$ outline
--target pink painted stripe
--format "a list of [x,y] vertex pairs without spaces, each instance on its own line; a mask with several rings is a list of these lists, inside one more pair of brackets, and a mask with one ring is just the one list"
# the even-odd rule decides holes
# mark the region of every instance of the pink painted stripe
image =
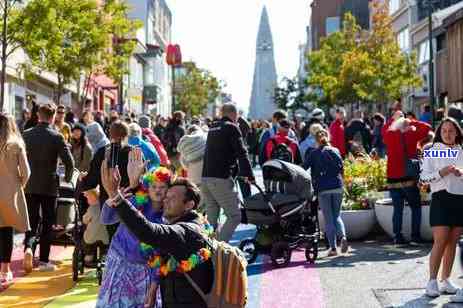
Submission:
[[264,267],[263,276],[261,284],[260,308],[279,308],[283,307],[288,308],[318,308],[323,307],[323,292],[319,275],[315,267],[308,264],[305,259],[304,251],[300,251],[294,250],[292,256],[291,263],[286,267],[277,269],[272,267],[268,259]]

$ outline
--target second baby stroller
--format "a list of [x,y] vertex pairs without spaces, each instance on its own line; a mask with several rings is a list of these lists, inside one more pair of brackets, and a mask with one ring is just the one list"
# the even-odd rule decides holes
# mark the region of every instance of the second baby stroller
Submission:
[[290,261],[293,249],[304,247],[306,258],[309,263],[314,263],[318,255],[319,230],[317,205],[312,203],[313,193],[310,174],[299,166],[279,160],[269,160],[262,167],[265,187],[265,192],[257,185],[258,193],[245,200],[243,206],[243,223],[256,224],[257,231],[255,237],[242,240],[240,246],[250,263],[254,262],[258,254],[262,252],[270,254],[272,262],[275,266],[286,266]]
[[[72,275],[73,281],[77,281],[79,276],[84,274],[84,270],[86,266],[84,261],[85,251],[84,237],[85,227],[83,220],[84,209],[81,203],[81,192],[79,188],[78,178],[80,173],[76,169],[70,182],[64,182],[64,169],[59,167],[58,172],[60,179],[59,196],[57,200],[57,228],[55,228],[53,244],[62,245],[74,245],[74,249],[72,259]],[[101,284],[104,264],[101,260],[101,255],[99,252],[94,268],[96,268],[96,274],[99,285]]]

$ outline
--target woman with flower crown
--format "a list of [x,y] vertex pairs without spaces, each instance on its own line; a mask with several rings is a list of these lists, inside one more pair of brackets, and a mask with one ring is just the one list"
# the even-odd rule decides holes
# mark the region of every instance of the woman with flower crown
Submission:
[[[159,279],[159,270],[149,265],[149,261],[157,252],[153,247],[142,243],[130,232],[124,224],[120,224],[116,233],[113,238],[106,258],[106,262],[102,285],[100,289],[96,307],[121,307],[154,307]],[[162,212],[163,202],[173,175],[168,169],[161,167],[147,173],[141,177],[146,166],[142,159],[142,154],[140,148],[136,148],[129,153],[128,172],[130,180],[130,187],[137,187],[135,194],[130,197],[130,201],[150,222],[162,223]],[[119,218],[115,210],[105,203],[102,210],[101,219],[102,224],[113,224],[119,222]]]

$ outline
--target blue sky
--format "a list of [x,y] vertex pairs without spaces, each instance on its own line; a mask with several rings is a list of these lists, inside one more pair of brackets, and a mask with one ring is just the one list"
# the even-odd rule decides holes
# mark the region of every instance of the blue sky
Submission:
[[306,32],[305,27],[309,24],[310,0],[166,0],[173,14],[173,23],[172,36],[173,42],[181,45],[184,61],[194,61],[201,67],[209,70],[216,76],[226,82],[227,86],[226,91],[232,94],[233,98],[243,110],[247,112],[251,93],[255,56],[255,45],[260,17],[263,6],[267,6],[275,47],[275,56],[277,71],[280,80],[284,76],[292,77],[296,75],[299,63],[299,53],[298,46],[306,40]]

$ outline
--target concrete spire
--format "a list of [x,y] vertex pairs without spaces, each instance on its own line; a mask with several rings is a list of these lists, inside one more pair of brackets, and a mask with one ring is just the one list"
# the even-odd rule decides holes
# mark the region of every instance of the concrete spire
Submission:
[[273,97],[274,93],[274,89],[277,85],[277,78],[274,54],[274,48],[269,19],[266,7],[264,6],[261,16],[256,45],[256,58],[252,92],[250,106],[249,116],[254,119],[270,119],[276,108]]

